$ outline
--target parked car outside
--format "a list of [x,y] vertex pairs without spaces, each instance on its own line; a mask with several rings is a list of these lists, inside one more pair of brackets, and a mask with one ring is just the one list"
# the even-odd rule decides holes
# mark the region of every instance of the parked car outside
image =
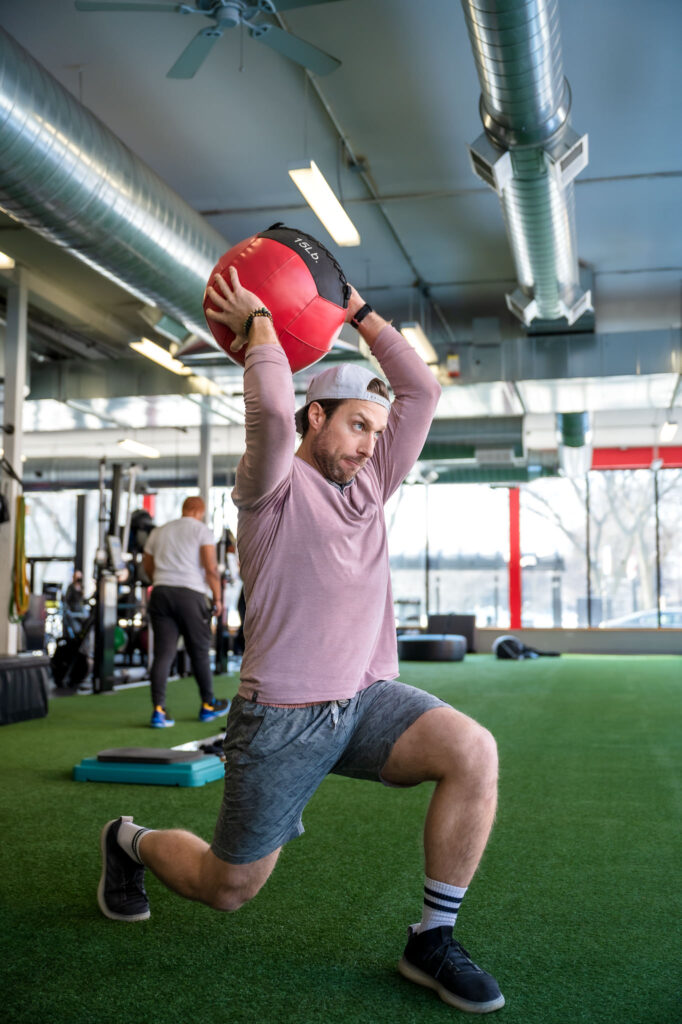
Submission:
[[[605,620],[599,623],[600,628],[620,629],[627,628],[658,628],[658,614],[656,609],[647,609],[616,618]],[[660,623],[660,628],[682,628],[682,606],[661,610]]]

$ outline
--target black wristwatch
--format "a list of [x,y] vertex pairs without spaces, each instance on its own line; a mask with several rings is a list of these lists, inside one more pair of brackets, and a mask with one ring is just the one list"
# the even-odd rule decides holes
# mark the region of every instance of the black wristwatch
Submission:
[[369,313],[373,312],[372,308],[369,304],[365,303],[350,320],[351,325],[358,330],[360,324]]

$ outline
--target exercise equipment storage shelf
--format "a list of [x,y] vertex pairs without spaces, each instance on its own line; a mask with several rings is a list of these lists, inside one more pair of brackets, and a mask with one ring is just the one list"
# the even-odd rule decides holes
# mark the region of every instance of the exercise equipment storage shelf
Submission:
[[[181,757],[168,757],[181,752],[173,750],[159,750],[151,753],[159,754],[157,758],[144,752],[142,748],[121,748],[120,757],[114,758],[116,751],[104,751],[97,757],[84,758],[79,765],[74,766],[73,777],[75,781],[111,782],[190,787],[196,787],[224,778],[224,765],[219,757],[212,755],[187,756]],[[139,751],[138,760],[129,759],[123,752],[130,749]]]

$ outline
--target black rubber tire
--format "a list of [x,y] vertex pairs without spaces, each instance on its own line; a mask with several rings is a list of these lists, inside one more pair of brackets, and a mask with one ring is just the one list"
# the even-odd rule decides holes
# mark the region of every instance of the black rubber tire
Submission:
[[398,652],[399,660],[424,661],[463,661],[467,648],[466,637],[458,635],[433,635],[425,634],[420,636],[412,635],[405,635],[398,637]]
[[85,653],[74,648],[75,640],[68,640],[64,642],[59,641],[51,662],[53,678],[57,688],[77,688],[86,678],[90,670],[89,659]]

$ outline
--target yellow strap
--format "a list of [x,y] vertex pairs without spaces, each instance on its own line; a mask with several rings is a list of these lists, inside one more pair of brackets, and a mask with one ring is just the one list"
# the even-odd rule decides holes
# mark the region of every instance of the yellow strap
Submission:
[[16,499],[15,538],[14,549],[13,585],[10,603],[10,621],[17,622],[28,612],[30,599],[30,591],[27,573],[25,543],[25,498],[20,494]]

